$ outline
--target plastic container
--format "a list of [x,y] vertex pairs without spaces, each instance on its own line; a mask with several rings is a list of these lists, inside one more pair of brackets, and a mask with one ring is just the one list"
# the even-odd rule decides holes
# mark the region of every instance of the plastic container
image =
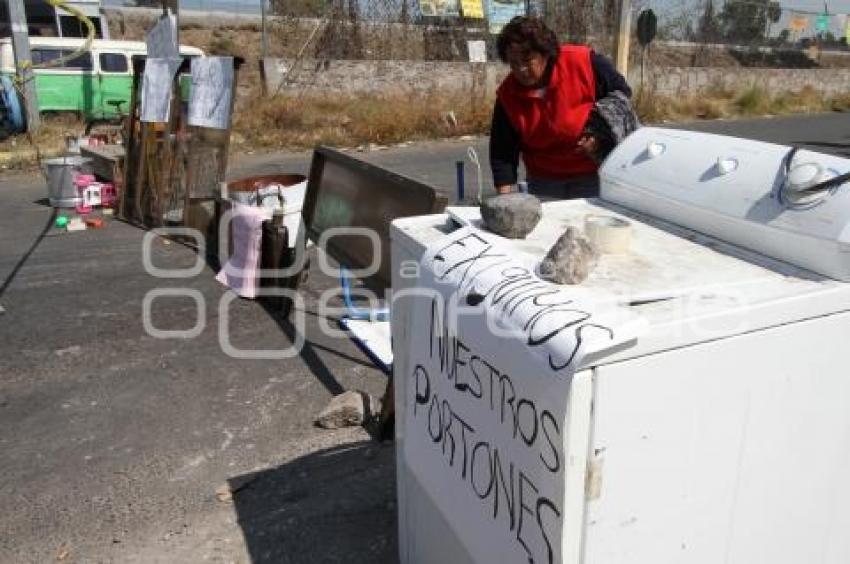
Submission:
[[[283,222],[289,233],[289,247],[295,247],[296,236],[301,226],[301,213],[307,188],[307,179],[304,175],[294,174],[283,174],[248,177],[227,183],[226,192],[222,193],[222,212],[229,210],[231,201],[242,203],[252,200],[252,195],[259,189],[269,185],[276,184],[284,187],[282,194],[284,200],[283,207],[284,214]],[[271,210],[269,210],[269,218],[271,218]]]
[[75,207],[80,200],[77,188],[74,181],[76,176],[81,173],[87,173],[90,159],[77,156],[68,156],[60,158],[52,159],[45,161],[47,179],[48,199],[51,206],[69,208]]

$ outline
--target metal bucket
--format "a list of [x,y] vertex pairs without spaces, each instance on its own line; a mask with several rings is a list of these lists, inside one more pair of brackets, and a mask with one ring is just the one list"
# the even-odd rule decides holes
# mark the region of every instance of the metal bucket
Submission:
[[75,174],[81,172],[87,172],[91,159],[74,156],[68,156],[44,161],[47,177],[48,197],[50,205],[56,207],[74,207],[80,200],[76,187],[73,182]]

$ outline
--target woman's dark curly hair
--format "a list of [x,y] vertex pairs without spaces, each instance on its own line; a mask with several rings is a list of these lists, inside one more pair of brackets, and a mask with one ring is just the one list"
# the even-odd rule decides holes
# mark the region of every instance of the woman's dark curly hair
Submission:
[[516,16],[503,28],[497,39],[497,49],[498,55],[502,62],[507,63],[507,51],[511,44],[516,44],[528,52],[534,51],[542,54],[549,60],[556,57],[559,51],[559,44],[555,33],[550,29],[538,18],[530,16]]

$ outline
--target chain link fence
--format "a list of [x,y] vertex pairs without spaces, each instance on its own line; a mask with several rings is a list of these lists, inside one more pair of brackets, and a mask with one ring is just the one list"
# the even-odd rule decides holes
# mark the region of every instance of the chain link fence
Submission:
[[692,2],[686,0],[676,4],[664,4],[660,11],[651,4],[643,6],[655,9],[658,15],[658,36],[660,50],[670,66],[694,66],[699,67],[732,66],[786,68],[844,67],[850,66],[850,53],[847,46],[848,28],[848,15],[830,11],[826,4],[822,9],[812,9],[812,4],[799,6],[784,5],[772,0],[704,0]]
[[[617,0],[266,0],[267,55],[289,59],[320,60],[373,60],[468,61],[468,41],[484,40],[488,60],[496,60],[495,41],[499,29],[515,15],[529,13],[542,17],[563,42],[588,43],[598,52],[612,57],[617,29]],[[824,9],[781,4],[774,0],[633,0],[633,27],[641,10],[652,9],[658,17],[658,34],[646,53],[633,38],[632,60],[636,63],[650,51],[656,64],[672,66],[748,66],[796,68],[850,66],[850,53],[847,46],[848,16]],[[230,46],[252,59],[260,30],[261,0],[181,0],[182,14],[196,13],[198,30],[206,24],[201,14],[232,15],[210,19],[209,29],[241,29],[236,36],[214,31],[213,51],[226,52]],[[105,0],[106,5],[158,6],[158,0]]]

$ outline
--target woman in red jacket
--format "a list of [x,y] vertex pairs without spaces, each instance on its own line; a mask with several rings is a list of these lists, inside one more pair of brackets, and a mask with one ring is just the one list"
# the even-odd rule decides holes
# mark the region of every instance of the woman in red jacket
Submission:
[[591,197],[598,195],[598,163],[619,140],[598,110],[597,102],[612,96],[624,101],[627,114],[632,112],[628,100],[632,90],[608,60],[582,45],[559,45],[555,35],[539,18],[518,16],[504,27],[497,40],[499,58],[510,66],[510,73],[499,86],[492,121],[490,144],[490,161],[495,185],[499,193],[508,193],[516,182],[520,154],[525,165],[529,190],[532,194],[552,198],[568,198]]

